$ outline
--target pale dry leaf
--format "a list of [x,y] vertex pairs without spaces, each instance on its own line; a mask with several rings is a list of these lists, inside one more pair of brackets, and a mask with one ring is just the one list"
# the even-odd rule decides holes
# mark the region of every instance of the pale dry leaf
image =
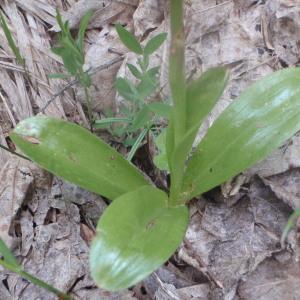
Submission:
[[282,300],[280,299],[292,300],[300,298],[300,280],[299,261],[295,261],[289,254],[282,258],[285,255],[275,255],[275,257],[266,259],[255,271],[240,282],[237,293],[240,299],[255,300],[259,299],[270,300]]
[[11,157],[4,166],[2,166],[0,174],[0,201],[1,205],[0,216],[0,233],[1,237],[10,248],[14,242],[14,233],[10,231],[12,231],[12,223],[16,217],[28,194],[32,190],[34,182],[34,178],[31,169],[32,165],[28,162],[24,160]]
[[[8,152],[3,149],[0,148],[0,170],[3,167],[8,160],[9,159],[9,155]],[[5,136],[4,136],[1,124],[0,122],[0,144],[6,147],[7,147],[6,140],[5,141]]]
[[[78,200],[85,198],[85,204],[90,203],[90,207],[98,213],[97,220],[105,207],[105,204],[100,197],[72,185],[63,183],[59,180],[55,179],[49,187],[49,177],[47,173],[41,173],[38,169],[32,173],[34,177],[39,177],[32,193],[27,194],[27,206],[22,208],[20,214],[16,217],[22,234],[22,243],[20,249],[16,254],[22,257],[21,260],[26,270],[58,288],[66,291],[72,288],[77,294],[88,295],[94,296],[103,299],[123,299],[122,295],[130,297],[127,299],[134,299],[134,297],[130,298],[131,292],[105,294],[105,292],[96,288],[92,292],[90,288],[93,284],[92,280],[89,276],[88,254],[89,250],[87,243],[81,238],[81,226],[82,228],[81,216],[84,210],[80,213],[79,206],[72,203]],[[13,297],[17,299],[34,299],[39,298],[53,300],[57,298],[48,292],[20,279],[16,280],[19,276],[9,275],[7,280],[8,284],[8,289]],[[40,180],[44,177],[44,183]]]
[[51,25],[55,25],[56,21],[55,16],[56,16],[56,12],[55,8],[51,2],[46,0],[27,0],[25,1],[21,0],[17,0],[15,1],[18,7],[22,8],[25,12],[30,14],[41,21]]
[[136,37],[141,37],[151,30],[155,29],[159,27],[163,21],[164,17],[165,5],[165,1],[161,0],[155,0],[149,1],[145,0],[141,0],[138,7],[135,11],[133,17],[135,32]]
[[[64,21],[68,21],[71,29],[77,28],[80,22],[80,21],[84,15],[88,10],[92,10],[94,11],[103,8],[103,6],[105,6],[108,1],[106,0],[79,0],[78,2],[74,3],[74,5],[67,11],[62,11],[60,12]],[[51,28],[51,31],[57,32],[61,31],[57,23]]]
[[[121,64],[122,63],[117,63],[102,71],[92,75],[92,85],[90,89],[93,110],[99,112],[104,112],[108,109],[115,109],[115,91],[114,86],[116,75]],[[117,53],[113,53],[110,49],[117,49],[118,52],[122,45],[113,26],[105,26],[101,32],[94,37],[93,44],[87,49],[86,56],[86,69],[91,67],[96,68],[121,56]],[[78,100],[82,103],[86,102],[83,88],[77,87],[77,94]]]
[[239,280],[256,269],[259,264],[268,256],[279,251],[280,247],[279,243],[282,231],[286,223],[291,211],[289,207],[276,198],[273,193],[269,190],[259,181],[254,181],[251,186],[249,198],[245,197],[238,202],[232,208],[224,204],[219,204],[210,202],[206,203],[204,212],[201,211],[192,215],[191,220],[186,236],[184,245],[179,252],[179,256],[189,264],[191,264],[210,278],[219,288],[214,288],[216,293],[222,293],[221,299],[234,295]]
[[277,197],[283,201],[293,209],[297,209],[300,208],[300,168],[294,168],[296,169],[291,169],[286,172],[276,175],[271,176],[263,179],[264,183],[271,188],[271,190],[275,193]]

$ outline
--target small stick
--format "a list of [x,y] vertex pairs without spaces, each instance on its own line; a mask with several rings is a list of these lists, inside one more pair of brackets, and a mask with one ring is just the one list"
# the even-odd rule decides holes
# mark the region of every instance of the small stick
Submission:
[[28,157],[23,156],[23,155],[16,152],[5,146],[1,144],[0,143],[0,148],[1,148],[6,151],[10,152],[10,153],[26,160],[31,161]]

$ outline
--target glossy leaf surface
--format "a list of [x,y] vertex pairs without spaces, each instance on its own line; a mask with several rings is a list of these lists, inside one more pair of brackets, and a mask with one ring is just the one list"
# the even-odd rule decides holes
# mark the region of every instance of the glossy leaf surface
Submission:
[[171,196],[174,203],[178,197],[181,190],[181,186],[183,175],[183,171],[185,166],[185,162],[188,156],[199,129],[202,123],[209,113],[213,108],[222,94],[227,84],[228,78],[228,71],[222,67],[207,70],[199,79],[198,79],[190,83],[187,87],[187,93],[186,98],[187,104],[186,127],[186,132],[182,139],[176,146],[172,153],[172,156],[169,160],[172,166],[171,179]]
[[263,159],[272,151],[284,143],[284,141],[300,130],[300,68],[292,68],[276,72],[262,79],[250,87],[237,99],[233,102],[217,120],[209,130],[207,134],[197,148],[197,149],[190,161],[185,175],[181,198],[187,200],[212,188],[222,183],[246,169],[258,161]]
[[100,220],[97,227],[97,233],[92,243],[90,257],[90,261],[92,276],[96,282],[100,287],[108,290],[115,291],[127,288],[133,285],[147,276],[154,271],[171,256],[179,245],[183,238],[188,224],[188,209],[184,206],[167,208],[167,196],[164,192],[152,187],[142,187],[142,188],[124,195],[115,200],[106,210]]
[[195,127],[199,128],[201,124],[207,116],[211,111],[222,94],[227,84],[229,74],[226,68],[222,67],[217,67],[219,68],[214,68],[207,71],[202,74],[199,79],[192,81],[187,87],[187,94],[186,98],[187,104],[187,126],[188,130]]
[[57,119],[44,117],[34,117],[25,120],[18,124],[11,135],[13,142],[31,159],[47,170],[61,177],[86,189],[104,196],[110,199],[113,199],[123,194],[138,188],[141,186],[149,184],[138,170],[116,151],[97,137],[85,129],[75,124]]

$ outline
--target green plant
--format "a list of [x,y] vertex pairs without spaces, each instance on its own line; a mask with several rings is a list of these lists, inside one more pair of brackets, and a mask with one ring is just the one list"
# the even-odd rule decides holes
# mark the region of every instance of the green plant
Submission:
[[84,36],[90,19],[93,13],[89,11],[85,14],[80,23],[79,28],[78,34],[76,39],[74,39],[70,31],[68,21],[63,22],[62,17],[57,9],[57,14],[56,19],[61,31],[59,37],[58,46],[51,49],[56,55],[60,56],[63,62],[65,68],[69,74],[55,73],[57,74],[48,74],[49,78],[66,78],[75,77],[83,88],[85,93],[86,101],[88,112],[89,119],[91,128],[92,128],[93,120],[91,108],[91,101],[89,92],[89,88],[91,85],[91,80],[90,76],[83,68],[85,62],[84,45]]
[[22,121],[12,132],[11,137],[15,144],[30,158],[49,171],[81,186],[113,200],[100,219],[90,252],[90,265],[93,278],[100,287],[113,291],[129,287],[146,277],[171,256],[181,242],[188,224],[188,210],[186,205],[192,198],[205,192],[229,179],[265,157],[300,129],[299,115],[300,111],[300,69],[292,68],[275,72],[249,87],[222,114],[215,122],[195,150],[191,151],[198,129],[221,95],[228,81],[228,71],[221,67],[207,71],[197,80],[187,83],[185,79],[183,9],[183,0],[170,1],[171,25],[171,42],[169,70],[171,91],[173,102],[166,138],[166,153],[171,176],[170,194],[166,193],[153,186],[137,169],[113,149],[86,130],[74,124],[52,118],[36,117]]
[[283,246],[287,237],[288,234],[294,225],[296,221],[300,216],[300,210],[299,208],[295,210],[289,218],[286,225],[285,225],[281,238],[281,245]]
[[6,246],[4,242],[0,237],[0,253],[2,256],[2,258],[0,258],[0,265],[13,272],[19,275],[25,279],[42,288],[45,289],[54,294],[61,300],[72,300],[72,298],[66,294],[57,289],[36,277],[24,271],[22,267],[18,262],[7,246]]
[[[9,28],[5,18],[2,12],[0,12],[0,25],[2,28],[9,46],[14,54],[16,58],[17,63],[22,66],[23,69],[27,76],[29,76],[28,75],[26,67],[25,60],[22,56],[18,47]],[[11,153],[11,154],[16,155],[22,158],[27,159],[26,157],[13,151],[7,147],[1,144],[0,143],[0,148]]]
[[120,25],[116,25],[116,29],[120,39],[129,50],[139,55],[136,66],[128,63],[127,66],[130,71],[137,81],[137,84],[119,76],[116,80],[115,86],[119,94],[123,97],[126,102],[119,108],[123,117],[110,117],[95,121],[94,128],[112,127],[110,130],[113,135],[120,137],[124,140],[124,144],[132,147],[128,155],[127,159],[131,161],[136,151],[149,131],[159,123],[159,118],[164,118],[168,117],[171,109],[170,105],[160,102],[147,103],[146,101],[158,88],[157,76],[159,71],[159,67],[149,68],[149,61],[152,54],[157,51],[166,39],[167,35],[166,33],[159,34],[150,39],[144,47],[139,43],[135,36]]
[[26,73],[25,59],[22,56],[19,49],[16,44],[14,40],[13,36],[2,13],[0,11],[0,25],[3,29],[4,33],[10,47],[14,54],[16,58],[16,61],[22,66]]

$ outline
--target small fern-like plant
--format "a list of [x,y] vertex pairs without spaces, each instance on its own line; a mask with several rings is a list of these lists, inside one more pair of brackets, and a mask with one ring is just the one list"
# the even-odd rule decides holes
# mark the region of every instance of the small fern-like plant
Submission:
[[89,89],[91,85],[91,78],[88,72],[84,71],[85,56],[84,49],[84,38],[87,27],[91,17],[92,17],[92,11],[88,11],[84,16],[80,22],[78,34],[75,40],[72,35],[70,30],[68,21],[63,22],[60,12],[57,9],[57,14],[56,19],[61,31],[59,35],[58,44],[57,46],[52,48],[51,50],[62,59],[65,68],[68,73],[61,73],[49,74],[48,77],[54,79],[65,79],[73,77],[78,80],[79,84],[83,87],[85,94],[89,120],[90,122],[90,126],[92,129],[93,120],[91,106],[91,102]]
[[135,65],[128,63],[127,66],[131,73],[135,78],[137,83],[121,77],[117,78],[115,85],[116,89],[125,102],[121,105],[120,109],[122,117],[110,117],[95,121],[94,128],[110,127],[110,132],[115,135],[123,139],[125,145],[132,146],[127,158],[130,162],[136,151],[146,136],[153,128],[157,128],[159,124],[160,118],[168,118],[171,108],[168,104],[158,101],[148,103],[152,96],[159,88],[157,77],[160,67],[149,67],[149,61],[152,54],[159,49],[166,39],[167,35],[166,33],[159,34],[150,39],[144,48],[132,33],[128,32],[122,25],[115,25],[120,39],[127,48],[139,57]]

